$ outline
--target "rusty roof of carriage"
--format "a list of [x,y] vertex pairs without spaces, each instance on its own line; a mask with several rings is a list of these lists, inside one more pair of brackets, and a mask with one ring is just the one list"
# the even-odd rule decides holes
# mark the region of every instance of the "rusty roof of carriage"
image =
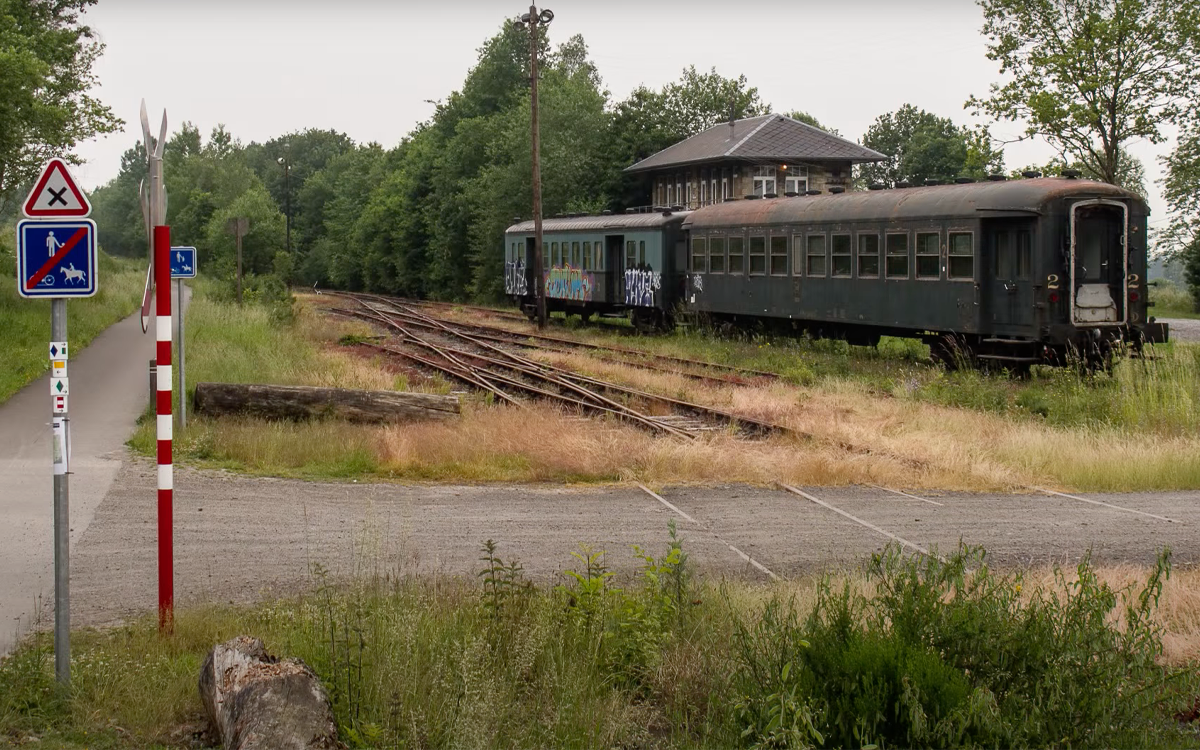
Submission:
[[[689,215],[689,211],[658,211],[651,213],[596,215],[543,219],[543,233],[562,232],[604,231],[615,229],[651,229],[680,223]],[[534,221],[528,220],[512,225],[506,230],[506,234],[526,234],[534,232]]]

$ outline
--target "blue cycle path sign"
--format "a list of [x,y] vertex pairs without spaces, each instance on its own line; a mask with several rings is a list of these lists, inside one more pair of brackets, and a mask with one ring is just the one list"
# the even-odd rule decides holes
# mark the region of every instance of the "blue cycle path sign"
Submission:
[[20,221],[17,226],[17,286],[20,295],[29,298],[54,298],[89,297],[97,292],[97,261],[96,224],[88,219],[53,221]]
[[197,276],[196,265],[196,247],[172,247],[170,259],[170,278],[193,278]]

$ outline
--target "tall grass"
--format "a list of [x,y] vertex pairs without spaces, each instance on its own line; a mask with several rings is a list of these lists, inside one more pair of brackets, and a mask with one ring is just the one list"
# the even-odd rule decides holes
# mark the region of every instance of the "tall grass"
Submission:
[[[16,284],[15,258],[11,244],[13,232],[0,226],[0,322],[0,363],[0,404],[48,370],[47,345],[50,338],[50,300],[26,300],[18,295]],[[78,354],[103,330],[132,313],[140,301],[144,285],[145,273],[144,265],[139,262],[111,256],[101,252],[99,256],[98,291],[94,297],[67,301],[69,343],[74,354]]]
[[1199,312],[1196,306],[1196,300],[1188,288],[1166,279],[1159,279],[1156,286],[1150,288],[1149,299],[1154,305],[1149,312],[1153,315],[1166,318],[1179,317],[1191,318],[1197,317]]
[[[342,739],[352,747],[390,748],[635,747],[811,747],[819,732],[827,746],[931,747],[1038,746],[1188,746],[1196,737],[1173,726],[1171,713],[1190,706],[1197,680],[1174,673],[1195,665],[1200,577],[1194,570],[1165,580],[1165,569],[1100,571],[1085,563],[1078,570],[999,575],[988,571],[974,551],[961,550],[944,564],[886,550],[863,575],[765,584],[695,581],[685,548],[672,536],[660,550],[632,550],[643,565],[639,575],[619,581],[607,571],[605,551],[584,548],[564,563],[561,584],[537,588],[524,580],[519,563],[490,541],[481,547],[477,581],[395,577],[385,569],[340,585],[314,563],[310,594],[244,608],[213,606],[179,610],[173,636],[162,637],[150,617],[109,630],[74,633],[72,689],[66,693],[54,687],[52,647],[46,634],[36,636],[0,665],[0,742],[40,739],[39,746],[125,748],[184,744],[204,727],[196,684],[200,663],[210,647],[241,633],[262,638],[274,653],[303,658],[327,685]],[[1169,638],[1188,640],[1191,650],[1162,650]]]

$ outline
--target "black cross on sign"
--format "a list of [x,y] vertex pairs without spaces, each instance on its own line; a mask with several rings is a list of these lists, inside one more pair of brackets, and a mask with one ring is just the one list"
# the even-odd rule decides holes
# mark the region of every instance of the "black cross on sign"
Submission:
[[52,188],[47,188],[47,190],[53,197],[49,202],[48,206],[53,206],[57,203],[61,203],[62,205],[67,206],[67,202],[63,197],[67,190],[66,186],[57,191]]

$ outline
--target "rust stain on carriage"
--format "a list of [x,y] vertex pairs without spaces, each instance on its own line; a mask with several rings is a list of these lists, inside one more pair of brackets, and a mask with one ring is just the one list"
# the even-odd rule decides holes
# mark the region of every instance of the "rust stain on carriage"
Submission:
[[813,196],[750,200],[736,200],[713,205],[692,213],[684,221],[684,228],[698,229],[740,226],[800,225],[822,223],[921,220],[969,216],[1027,215],[1040,213],[1048,203],[1063,198],[1113,197],[1142,202],[1135,194],[1105,183],[1079,179],[1035,178],[1017,180],[929,186]]

